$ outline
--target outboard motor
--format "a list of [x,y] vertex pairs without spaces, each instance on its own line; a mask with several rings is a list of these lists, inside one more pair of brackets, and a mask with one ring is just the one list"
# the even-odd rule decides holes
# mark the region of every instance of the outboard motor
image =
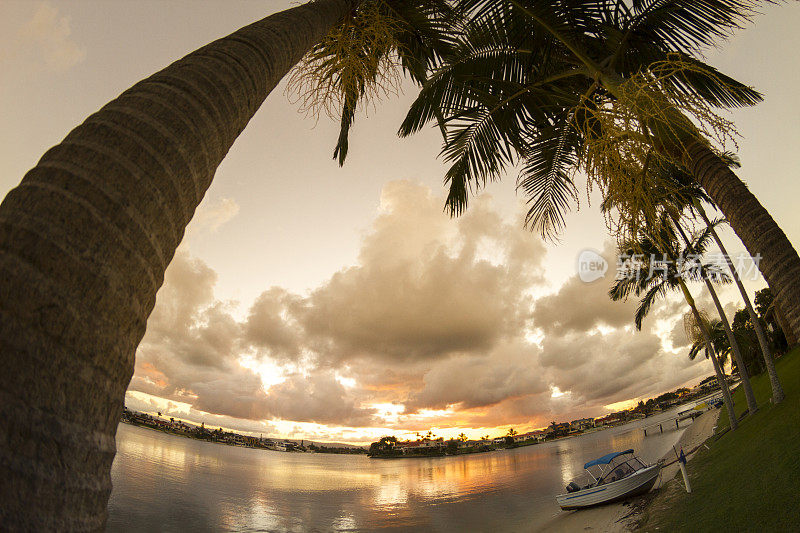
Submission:
[[567,492],[570,493],[576,492],[582,489],[581,488],[581,487],[574,482],[570,482],[566,487]]

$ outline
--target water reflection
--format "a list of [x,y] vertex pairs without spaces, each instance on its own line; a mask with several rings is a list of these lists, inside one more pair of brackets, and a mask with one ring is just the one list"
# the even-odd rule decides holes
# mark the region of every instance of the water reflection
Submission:
[[443,458],[392,460],[372,460],[362,456],[281,453],[230,447],[165,435],[150,430],[121,425],[118,432],[118,452],[112,472],[114,487],[109,507],[109,531],[154,531],[213,530],[246,531],[370,530],[388,528],[403,530],[505,530],[526,529],[549,520],[558,510],[553,496],[581,471],[585,462],[611,451],[633,448],[648,461],[654,461],[668,451],[683,429],[644,437],[640,423],[573,438],[507,451]]

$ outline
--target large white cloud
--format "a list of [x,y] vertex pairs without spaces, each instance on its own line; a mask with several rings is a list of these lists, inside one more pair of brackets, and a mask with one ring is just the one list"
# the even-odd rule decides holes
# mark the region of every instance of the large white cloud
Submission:
[[[574,276],[554,293],[535,300],[531,295],[542,290],[545,248],[539,238],[523,230],[520,223],[501,220],[488,197],[479,198],[464,217],[451,221],[441,210],[442,200],[421,184],[400,180],[384,187],[380,212],[363,241],[358,262],[333,274],[326,282],[302,296],[276,286],[263,291],[240,320],[233,304],[214,300],[215,272],[202,262],[180,251],[170,267],[139,352],[131,389],[188,405],[189,416],[245,421],[241,427],[261,427],[278,420],[318,424],[315,435],[325,427],[378,427],[417,431],[432,425],[487,428],[505,424],[544,425],[552,418],[599,413],[608,403],[660,392],[701,374],[703,361],[693,364],[669,351],[653,323],[671,323],[679,319],[682,306],[671,299],[655,308],[644,332],[634,333],[630,327],[636,302],[611,302],[606,294],[614,268],[606,279],[586,284]],[[672,325],[662,334],[669,338]]]

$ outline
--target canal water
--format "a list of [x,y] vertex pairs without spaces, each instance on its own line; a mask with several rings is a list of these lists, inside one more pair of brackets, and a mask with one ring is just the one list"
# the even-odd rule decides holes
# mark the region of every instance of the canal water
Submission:
[[117,435],[117,454],[112,470],[113,489],[109,504],[108,531],[372,531],[380,529],[403,531],[527,531],[552,519],[559,511],[554,499],[571,479],[582,472],[583,463],[610,452],[632,448],[647,461],[656,461],[668,452],[690,422],[644,436],[642,427],[676,415],[674,409],[648,419],[584,435],[511,450],[442,458],[378,460],[360,456],[278,452],[220,445],[170,435],[120,423]]

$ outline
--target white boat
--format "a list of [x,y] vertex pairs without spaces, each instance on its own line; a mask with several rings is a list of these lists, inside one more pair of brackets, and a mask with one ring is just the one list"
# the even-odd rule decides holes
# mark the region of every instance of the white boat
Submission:
[[650,466],[634,455],[634,449],[629,449],[621,452],[615,452],[586,463],[584,467],[593,481],[583,486],[572,481],[567,487],[567,493],[556,496],[557,503],[564,510],[579,509],[621,500],[636,495],[648,492],[656,482],[662,466],[662,461]]

